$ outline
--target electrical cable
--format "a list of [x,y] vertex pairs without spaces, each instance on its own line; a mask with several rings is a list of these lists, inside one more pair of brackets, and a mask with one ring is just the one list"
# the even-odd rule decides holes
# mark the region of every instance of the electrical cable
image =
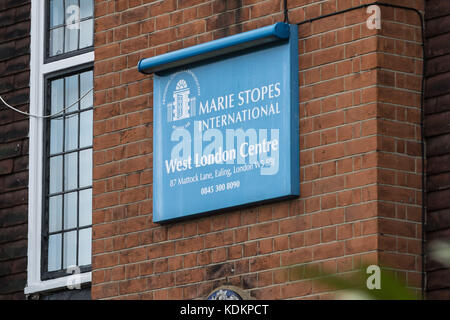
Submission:
[[284,0],[284,23],[285,23],[289,24],[288,9],[287,4],[287,0]]
[[[418,9],[392,4],[384,3],[377,1],[376,2],[361,5],[343,10],[320,16],[297,23],[297,25],[301,25],[314,22],[315,21],[355,10],[365,8],[374,5],[389,7],[397,9],[408,10],[415,12],[420,17],[422,44],[421,42],[422,50],[422,60],[423,58],[422,69],[421,96],[420,102],[421,106],[421,120],[420,118],[421,133],[422,183],[422,258],[422,299],[425,299],[426,273],[425,274],[426,262],[425,250],[426,240],[425,236],[426,222],[426,210],[427,206],[426,201],[427,201],[426,194],[426,181],[425,158],[426,151],[425,138],[425,115],[424,108],[425,94],[424,96],[425,86],[426,67],[425,58],[425,24],[423,15]],[[285,10],[285,22],[288,20],[287,0],[285,0],[284,6]]]
[[78,103],[92,91],[93,91],[93,87],[85,93],[76,101],[70,105],[55,113],[50,115],[43,115],[45,116],[39,115],[31,114],[20,110],[10,105],[4,100],[2,96],[0,96],[0,101],[2,101],[5,106],[14,111],[26,116],[31,117],[43,119],[50,118],[54,117],[64,112],[72,107]]

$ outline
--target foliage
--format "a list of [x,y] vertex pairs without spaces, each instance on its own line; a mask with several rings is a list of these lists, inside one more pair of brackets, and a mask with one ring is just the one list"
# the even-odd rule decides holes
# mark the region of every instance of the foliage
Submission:
[[392,271],[375,266],[379,272],[379,289],[373,287],[376,283],[376,274],[365,266],[358,270],[340,274],[321,271],[316,267],[304,265],[294,267],[291,271],[297,279],[311,280],[330,289],[330,291],[337,291],[335,296],[339,299],[350,300],[414,300],[418,299],[417,295],[411,290],[406,287],[395,275]]

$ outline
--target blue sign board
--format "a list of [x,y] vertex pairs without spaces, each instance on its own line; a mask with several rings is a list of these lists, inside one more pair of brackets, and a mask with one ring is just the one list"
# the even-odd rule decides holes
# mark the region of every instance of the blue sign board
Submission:
[[299,195],[298,67],[297,26],[280,23],[271,26],[160,56],[142,60],[138,69],[143,72],[155,72],[154,79],[153,105],[154,109],[153,218],[154,222],[162,222],[243,205]]

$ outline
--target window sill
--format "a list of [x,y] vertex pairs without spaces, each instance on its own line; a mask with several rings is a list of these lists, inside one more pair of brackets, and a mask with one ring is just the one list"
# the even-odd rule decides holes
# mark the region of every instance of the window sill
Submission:
[[[76,284],[74,280],[74,275],[48,280],[34,282],[29,284],[25,287],[24,292],[26,295],[43,292],[59,289],[68,288],[68,285],[74,285]],[[92,272],[86,272],[88,273],[83,273],[78,276],[80,277],[79,282],[81,284],[85,284],[91,282],[92,278]]]

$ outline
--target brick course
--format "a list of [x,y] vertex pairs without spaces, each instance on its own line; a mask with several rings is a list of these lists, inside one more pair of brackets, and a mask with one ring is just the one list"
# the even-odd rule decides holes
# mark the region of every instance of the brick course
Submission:
[[[299,26],[300,134],[300,162],[301,194],[298,199],[248,208],[166,225],[152,223],[152,167],[153,91],[152,75],[139,74],[136,67],[138,60],[282,21],[282,0],[200,1],[101,1],[96,2],[95,40],[95,74],[93,228],[93,265],[92,298],[97,299],[185,299],[202,298],[219,285],[228,284],[239,286],[258,299],[333,298],[331,290],[308,280],[300,279],[291,267],[295,264],[313,264],[334,272],[348,272],[366,263],[378,263],[394,269],[410,288],[421,288],[421,215],[420,84],[422,68],[420,23],[418,17],[402,10],[382,7],[382,30],[369,30],[366,26],[367,15],[364,8]],[[372,1],[346,0],[318,1],[292,0],[288,2],[290,23],[294,23]],[[386,1],[423,10],[423,0],[410,1]]]

